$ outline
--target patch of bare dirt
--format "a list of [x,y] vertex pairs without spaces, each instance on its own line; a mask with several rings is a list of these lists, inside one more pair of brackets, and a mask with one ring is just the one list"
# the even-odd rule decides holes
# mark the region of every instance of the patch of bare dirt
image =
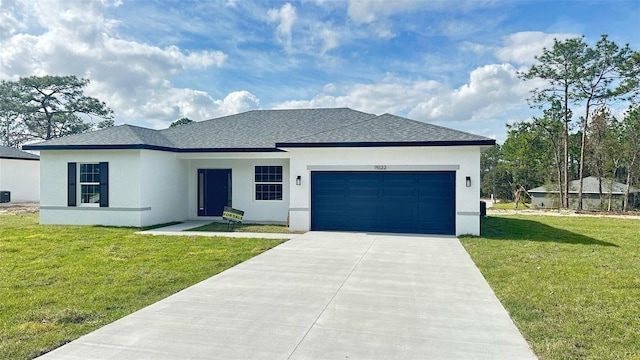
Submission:
[[20,214],[35,213],[39,212],[39,204],[35,203],[2,203],[0,206],[0,215],[5,214]]

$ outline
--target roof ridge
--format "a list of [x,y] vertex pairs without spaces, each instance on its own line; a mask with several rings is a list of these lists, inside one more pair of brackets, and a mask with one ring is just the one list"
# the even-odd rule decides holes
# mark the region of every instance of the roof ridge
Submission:
[[[295,108],[273,109],[253,109],[238,113],[225,115],[213,118],[196,121],[195,120],[191,123],[182,125],[180,126],[189,126],[193,125],[207,122],[215,120],[219,120],[237,116],[239,115],[257,112],[265,112],[288,111],[312,111],[335,110],[348,110],[368,115],[375,115],[358,110],[352,109],[348,107],[329,107],[325,108]],[[157,130],[161,132],[167,130],[176,131],[177,127],[170,127],[163,129]]]
[[158,130],[139,126],[126,124],[122,124],[126,126],[128,131],[140,141],[140,144],[149,144],[152,142],[142,136],[141,133],[151,133],[161,138],[161,140],[171,147],[178,148],[180,147],[178,146],[163,133],[163,130]]

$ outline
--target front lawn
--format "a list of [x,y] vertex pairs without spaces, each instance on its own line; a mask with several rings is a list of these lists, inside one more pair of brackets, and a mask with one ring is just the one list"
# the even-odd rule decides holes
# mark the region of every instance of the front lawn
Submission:
[[462,239],[463,244],[537,355],[542,359],[627,359],[640,357],[640,219],[621,219],[616,218],[506,215],[483,218],[482,238],[467,237]]
[[[515,204],[516,203],[512,202],[505,203],[499,202],[493,204],[493,207],[487,209],[506,210],[516,210]],[[519,204],[517,210],[531,209],[531,204],[526,204],[526,206],[522,204]]]
[[139,229],[80,226],[40,226],[36,214],[24,215],[0,215],[0,359],[28,359],[53,349],[63,344],[261,253],[283,242],[284,240],[196,237],[156,236],[133,234]]
[[243,232],[266,233],[275,233],[298,234],[305,232],[291,232],[286,225],[270,224],[237,223],[232,229],[227,222],[218,222],[214,221],[209,224],[186,230],[189,231],[197,231],[220,232]]

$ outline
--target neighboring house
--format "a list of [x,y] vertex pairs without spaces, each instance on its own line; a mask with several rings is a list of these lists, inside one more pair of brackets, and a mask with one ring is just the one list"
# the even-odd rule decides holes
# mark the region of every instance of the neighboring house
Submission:
[[192,219],[220,219],[224,205],[244,210],[245,222],[288,222],[291,230],[338,230],[446,234],[480,234],[479,203],[479,163],[481,150],[495,144],[492,139],[387,114],[378,116],[344,108],[333,109],[257,110],[161,130],[124,125],[88,133],[64,137],[25,147],[40,152],[43,183],[40,216],[41,224],[95,224],[129,226],[141,226]]
[[[618,182],[607,179],[602,179],[602,199],[600,196],[600,183],[597,177],[587,177],[583,179],[583,209],[592,210],[599,210],[604,209],[619,210],[623,209],[624,205],[626,189],[626,185]],[[551,207],[558,208],[560,201],[558,189],[548,190],[545,186],[541,186],[527,191],[531,194],[533,205],[540,207]],[[571,208],[577,208],[577,202],[579,187],[579,180],[574,180],[569,183],[569,203]],[[640,190],[631,186],[629,200],[629,208],[633,209],[640,206]]]
[[20,202],[38,202],[40,199],[40,169],[39,156],[13,148],[0,146],[0,192],[9,192],[11,202],[15,203]]

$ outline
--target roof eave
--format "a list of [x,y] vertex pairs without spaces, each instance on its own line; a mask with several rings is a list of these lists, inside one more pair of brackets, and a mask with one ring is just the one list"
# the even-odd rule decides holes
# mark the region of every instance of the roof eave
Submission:
[[0,156],[0,159],[18,160],[36,161],[39,161],[40,159],[38,158],[26,157],[22,157],[4,156]]
[[495,140],[491,139],[486,140],[468,140],[446,141],[408,141],[404,142],[400,141],[390,142],[329,142],[307,143],[286,142],[280,143],[276,143],[276,147],[281,148],[316,148],[339,147],[418,147],[460,146],[488,146],[495,145]]
[[202,153],[207,152],[218,153],[241,152],[283,152],[285,151],[277,148],[183,148],[181,149],[176,149],[176,152],[185,153]]
[[110,144],[112,145],[27,145],[23,146],[24,149],[31,150],[45,151],[48,150],[152,150],[173,152],[182,153],[224,152],[283,152],[283,150],[275,148],[178,148],[145,144],[126,144],[116,145]]
[[137,150],[145,149],[148,150],[171,151],[176,151],[175,148],[163,146],[144,144],[110,144],[106,145],[100,144],[94,144],[92,145],[24,145],[22,149],[42,151],[51,150],[124,150],[128,149]]

